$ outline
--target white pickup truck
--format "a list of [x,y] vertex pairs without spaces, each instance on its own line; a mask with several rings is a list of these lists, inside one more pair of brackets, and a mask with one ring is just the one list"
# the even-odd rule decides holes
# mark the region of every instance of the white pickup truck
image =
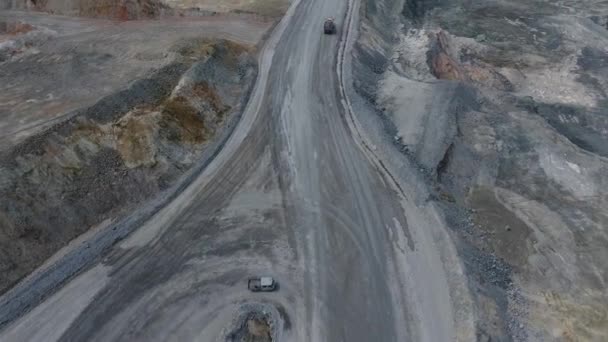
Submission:
[[277,284],[272,277],[259,277],[255,278],[248,278],[248,289],[253,292],[261,292],[259,291],[269,292],[273,291],[277,288]]

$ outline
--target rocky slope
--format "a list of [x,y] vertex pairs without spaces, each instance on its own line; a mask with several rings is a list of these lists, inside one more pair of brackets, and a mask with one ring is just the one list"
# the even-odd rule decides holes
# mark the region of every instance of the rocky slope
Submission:
[[483,341],[533,340],[596,341],[608,339],[607,280],[608,213],[606,209],[608,174],[608,101],[608,55],[607,6],[602,2],[580,0],[551,3],[536,1],[489,2],[485,1],[386,0],[362,2],[360,35],[353,63],[356,89],[375,109],[403,157],[417,164],[434,193],[429,198],[442,206],[460,246],[460,252],[469,274],[470,288],[476,296],[478,338]]
[[127,213],[170,186],[197,160],[209,142],[222,128],[227,119],[241,110],[255,76],[255,63],[249,48],[227,41],[185,40],[173,47],[177,58],[148,77],[134,82],[128,89],[109,95],[70,118],[25,140],[0,154],[0,238],[0,290],[4,291],[68,242],[102,221]]

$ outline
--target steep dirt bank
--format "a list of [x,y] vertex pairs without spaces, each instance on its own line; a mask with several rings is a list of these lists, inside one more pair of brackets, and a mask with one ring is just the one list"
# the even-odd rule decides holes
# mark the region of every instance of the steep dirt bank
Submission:
[[187,170],[204,150],[208,142],[222,127],[227,117],[240,111],[255,76],[255,64],[250,49],[228,41],[188,40],[173,47],[178,58],[149,77],[135,82],[126,90],[110,95],[70,119],[27,139],[13,148],[2,153],[0,160],[0,211],[0,266],[2,270],[0,289],[4,291],[68,242],[103,220],[126,213],[171,185]]
[[[460,251],[470,277],[470,287],[477,296],[478,336],[479,340],[604,340],[608,337],[607,286],[608,214],[606,210],[608,174],[607,146],[608,116],[607,52],[608,34],[606,23],[608,8],[600,2],[579,0],[555,3],[517,1],[506,3],[475,1],[410,0],[403,3],[388,0],[380,2],[365,1],[362,10],[361,34],[353,63],[356,89],[373,105],[403,156],[416,163],[434,191],[430,199],[441,205],[460,243]],[[391,11],[402,13],[389,21]]]

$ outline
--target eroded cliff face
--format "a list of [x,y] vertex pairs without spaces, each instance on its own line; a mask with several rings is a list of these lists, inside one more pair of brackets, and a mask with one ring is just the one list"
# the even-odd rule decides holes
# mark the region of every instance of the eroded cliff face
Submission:
[[479,340],[603,340],[608,338],[607,286],[608,268],[603,261],[608,257],[608,192],[604,191],[608,182],[608,101],[608,55],[607,6],[601,2],[580,0],[555,3],[536,1],[495,2],[475,1],[408,0],[402,1],[363,1],[360,32],[353,63],[354,83],[359,93],[372,105],[403,156],[419,167],[433,193],[430,199],[439,203],[453,228],[477,303]]
[[92,106],[81,110],[71,118],[28,138],[14,147],[3,151],[0,157],[0,237],[0,290],[4,291],[15,282],[31,271],[68,242],[106,219],[117,217],[134,209],[173,184],[198,160],[210,141],[221,132],[227,120],[241,111],[255,77],[255,62],[250,48],[227,41],[201,40],[185,40],[174,47],[175,60],[148,77],[135,82],[127,89],[105,97]]

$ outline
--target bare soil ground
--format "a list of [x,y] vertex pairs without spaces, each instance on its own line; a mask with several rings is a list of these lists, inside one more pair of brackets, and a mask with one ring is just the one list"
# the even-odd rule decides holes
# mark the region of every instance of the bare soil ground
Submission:
[[13,9],[39,11],[54,14],[124,20],[146,19],[180,15],[193,15],[236,12],[237,13],[249,13],[273,18],[280,17],[288,8],[290,0],[14,0],[0,0],[0,9],[4,7]]
[[[385,1],[383,5],[399,8],[403,17],[395,20],[392,33],[371,14],[362,27],[363,35],[359,45],[359,92],[370,99],[386,123],[387,130],[404,156],[419,164],[422,172],[437,191],[429,199],[440,203],[461,242],[461,252],[470,273],[470,286],[477,295],[478,334],[479,340],[536,340],[599,341],[608,339],[608,270],[605,261],[608,256],[608,193],[604,190],[608,183],[608,97],[608,33],[606,22],[608,7],[603,2],[580,0],[551,2],[531,1],[418,1]],[[366,10],[372,14],[377,6],[369,4]]]
[[269,342],[273,341],[271,334],[271,330],[268,320],[261,315],[257,315],[262,317],[251,316],[253,317],[247,319],[242,326],[238,327],[236,330],[229,334],[227,341],[234,342]]
[[[102,221],[130,211],[170,186],[197,160],[209,142],[222,129],[227,118],[239,112],[255,77],[254,46],[270,24],[250,22],[246,19],[176,20],[124,23],[12,12],[0,14],[0,32],[11,52],[0,66],[0,111],[3,148],[0,152],[0,266],[0,291],[4,291],[73,239]],[[231,29],[237,30],[240,43],[210,37],[232,38]]]

